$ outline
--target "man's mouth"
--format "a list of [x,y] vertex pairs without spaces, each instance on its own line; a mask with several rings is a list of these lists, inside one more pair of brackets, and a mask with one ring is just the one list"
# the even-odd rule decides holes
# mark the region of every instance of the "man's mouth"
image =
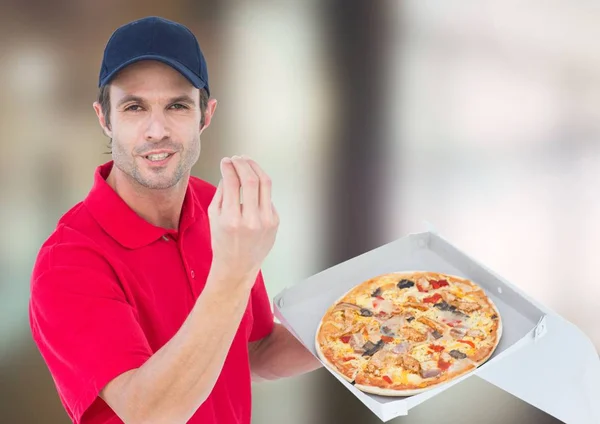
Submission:
[[153,162],[157,162],[162,161],[166,159],[171,156],[172,156],[173,153],[164,152],[162,153],[150,154],[143,157]]

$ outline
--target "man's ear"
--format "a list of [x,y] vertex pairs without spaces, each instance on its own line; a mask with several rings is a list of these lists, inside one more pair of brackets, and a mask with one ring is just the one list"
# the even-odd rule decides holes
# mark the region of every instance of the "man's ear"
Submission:
[[106,123],[106,118],[99,102],[97,102],[97,101],[93,103],[93,107],[95,111],[99,121],[99,123],[104,133],[107,137],[112,138],[112,132],[110,128]]
[[200,128],[200,132],[204,131],[210,124],[215,112],[217,105],[217,100],[215,99],[209,99],[207,105],[204,116],[204,126]]

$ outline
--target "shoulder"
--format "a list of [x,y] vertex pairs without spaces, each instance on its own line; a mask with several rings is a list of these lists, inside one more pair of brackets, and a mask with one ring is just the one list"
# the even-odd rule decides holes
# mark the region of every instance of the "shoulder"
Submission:
[[112,267],[106,257],[105,250],[97,241],[102,235],[102,230],[93,219],[82,203],[78,203],[61,217],[52,232],[43,242],[36,256],[31,276],[32,290],[40,280],[49,281],[53,275],[57,276],[68,273],[74,274],[79,273],[83,274],[87,273],[100,272],[105,275],[113,275]]

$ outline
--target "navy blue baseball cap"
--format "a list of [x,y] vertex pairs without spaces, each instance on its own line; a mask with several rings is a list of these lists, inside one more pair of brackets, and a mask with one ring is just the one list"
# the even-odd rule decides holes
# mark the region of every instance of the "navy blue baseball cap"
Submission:
[[209,95],[207,64],[194,34],[182,24],[159,17],[151,16],[128,23],[118,28],[111,36],[105,48],[99,78],[99,87],[106,85],[120,70],[133,63],[143,60],[155,60],[165,63],[181,73],[185,77],[197,88],[204,88]]

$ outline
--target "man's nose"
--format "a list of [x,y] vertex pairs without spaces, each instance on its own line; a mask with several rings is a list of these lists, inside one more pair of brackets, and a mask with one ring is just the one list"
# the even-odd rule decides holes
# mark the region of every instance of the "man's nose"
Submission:
[[166,138],[170,138],[170,131],[167,120],[163,112],[159,111],[155,112],[153,111],[150,116],[147,125],[145,133],[145,139],[148,141],[160,141]]

